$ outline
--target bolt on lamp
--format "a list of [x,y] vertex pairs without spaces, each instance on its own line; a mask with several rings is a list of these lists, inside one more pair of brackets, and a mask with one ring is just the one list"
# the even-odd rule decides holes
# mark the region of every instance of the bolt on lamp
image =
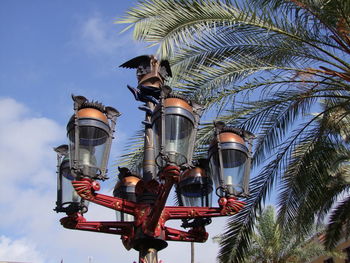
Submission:
[[251,161],[252,155],[251,156],[252,141],[255,136],[251,133],[242,129],[229,127],[225,127],[225,124],[221,122],[215,122],[215,134],[210,146],[208,153],[209,153],[210,167],[216,188],[216,192],[220,197],[239,196],[247,196],[249,193],[249,182]]
[[74,114],[71,118],[67,126],[67,135],[69,139],[70,145],[69,144],[71,166],[72,172],[75,177],[87,177],[93,179],[105,180],[106,169],[117,116],[120,116],[119,112],[115,109],[111,107],[106,107],[100,103],[96,102],[89,102],[84,96],[72,96],[74,103]]

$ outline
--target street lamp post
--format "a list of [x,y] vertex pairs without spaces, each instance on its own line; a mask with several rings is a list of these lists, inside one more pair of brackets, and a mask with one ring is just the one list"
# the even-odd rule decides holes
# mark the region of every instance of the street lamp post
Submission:
[[[196,135],[202,110],[201,106],[183,97],[173,94],[170,88],[164,84],[164,80],[172,74],[168,61],[159,61],[153,56],[140,56],[126,62],[121,67],[137,68],[138,88],[128,87],[137,101],[146,103],[138,108],[145,111],[145,134],[143,167],[142,171],[131,171],[126,167],[119,168],[119,180],[111,196],[98,193],[100,186],[97,180],[105,180],[107,163],[117,117],[121,114],[116,109],[88,100],[82,96],[73,96],[74,106],[74,114],[68,122],[67,131],[69,146],[63,144],[55,149],[58,161],[57,168],[58,183],[56,212],[63,212],[68,215],[60,220],[64,228],[120,235],[125,248],[139,250],[139,263],[158,263],[157,252],[166,247],[168,241],[205,242],[209,236],[204,227],[211,222],[211,218],[236,214],[244,207],[244,202],[237,198],[248,196],[248,188],[253,135],[245,130],[229,127],[220,122],[214,123],[214,134],[209,148],[208,159],[192,160]],[[87,210],[88,201],[117,211],[117,221],[87,221],[83,215]],[[179,206],[165,206],[166,202],[173,185],[179,202]],[[183,221],[182,227],[189,231],[167,227],[166,222],[171,219],[178,219]],[[218,207],[211,207],[212,192],[219,196]]]

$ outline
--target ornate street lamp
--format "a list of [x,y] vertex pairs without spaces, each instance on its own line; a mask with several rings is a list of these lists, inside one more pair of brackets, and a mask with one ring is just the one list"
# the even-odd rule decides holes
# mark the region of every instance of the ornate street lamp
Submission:
[[[236,214],[244,207],[245,203],[237,198],[247,196],[253,135],[245,130],[226,127],[221,123],[215,123],[215,135],[209,147],[209,158],[193,162],[192,158],[199,121],[202,111],[202,107],[184,97],[172,94],[170,88],[164,85],[165,78],[172,75],[167,60],[158,61],[154,56],[139,56],[123,64],[122,67],[137,69],[138,86],[134,88],[127,86],[137,100],[145,104],[138,108],[145,112],[144,150],[142,172],[135,173],[124,167],[119,169],[119,180],[111,196],[98,193],[100,186],[96,179],[106,180],[106,168],[118,111],[110,107],[106,107],[100,103],[91,101],[81,96],[73,96],[74,106],[74,113],[67,126],[67,133],[69,141],[69,152],[67,145],[55,148],[58,155],[58,198],[56,212],[66,212],[68,216],[61,219],[61,223],[65,228],[121,235],[122,242],[126,249],[134,249],[139,251],[139,263],[157,262],[157,252],[166,247],[168,241],[205,242],[209,236],[204,227],[211,222],[211,218]],[[118,212],[116,221],[87,221],[83,216],[82,202],[74,194],[78,194],[81,198]],[[175,185],[179,206],[166,206],[166,202],[173,186]],[[191,228],[187,231],[172,228],[165,225],[167,220],[183,220],[182,228]],[[215,189],[219,196],[218,207],[212,207],[210,198]],[[67,189],[73,184],[75,192],[70,190],[70,199],[63,196],[66,178],[68,180]],[[67,204],[74,209],[66,209]]]
[[180,96],[168,94],[154,110],[152,118],[152,125],[155,136],[154,142],[155,144],[155,158],[158,166],[162,168],[170,164],[181,166],[191,166],[194,143],[202,109],[199,105]]
[[247,196],[249,193],[249,184],[251,160],[252,156],[251,150],[252,146],[252,142],[254,135],[249,132],[242,129],[227,127],[221,122],[217,122],[215,125],[215,135],[211,143],[209,150],[209,155],[210,165],[216,188],[216,192],[220,197],[229,196]]
[[55,212],[63,212],[68,214],[72,214],[78,212],[85,213],[87,210],[87,201],[84,201],[77,193],[73,187],[71,183],[74,179],[71,173],[71,170],[69,164],[68,149],[68,145],[61,145],[53,149],[57,154],[57,198]]
[[105,180],[106,168],[115,126],[117,117],[120,116],[119,112],[115,109],[111,107],[106,107],[100,103],[96,102],[89,102],[84,96],[72,96],[74,103],[74,114],[71,118],[67,126],[67,134],[69,139],[70,145],[69,145],[72,174],[76,177],[85,177]]

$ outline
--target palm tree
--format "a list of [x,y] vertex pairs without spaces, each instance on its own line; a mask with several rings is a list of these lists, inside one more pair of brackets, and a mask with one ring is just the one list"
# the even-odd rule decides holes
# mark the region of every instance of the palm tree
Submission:
[[[240,262],[247,251],[257,214],[269,193],[274,189],[279,192],[279,205],[278,220],[285,227],[306,233],[317,219],[322,220],[327,216],[329,220],[326,237],[326,246],[332,248],[340,237],[343,227],[350,229],[350,220],[349,173],[349,137],[350,66],[349,62],[350,46],[350,0],[247,0],[238,2],[219,0],[143,0],[134,8],[130,9],[120,23],[130,24],[126,29],[133,27],[135,39],[148,42],[152,45],[159,45],[159,55],[171,61],[174,77],[170,85],[205,105],[207,110],[229,124],[248,129],[258,135],[255,145],[254,164],[256,170],[260,170],[251,182],[251,195],[246,201],[246,208],[228,222],[228,228],[221,242],[219,258],[222,262]],[[197,145],[207,146],[212,127],[209,122],[202,127]]]
[[[267,206],[262,212],[258,218],[255,226],[255,230],[252,236],[252,241],[243,261],[249,263],[257,262],[266,263],[305,263],[311,261],[318,256],[326,254],[324,248],[318,239],[320,235],[316,230],[315,226],[308,235],[301,237],[296,232],[287,231],[280,226],[276,220],[275,211],[274,206]],[[220,237],[215,238],[220,240]]]

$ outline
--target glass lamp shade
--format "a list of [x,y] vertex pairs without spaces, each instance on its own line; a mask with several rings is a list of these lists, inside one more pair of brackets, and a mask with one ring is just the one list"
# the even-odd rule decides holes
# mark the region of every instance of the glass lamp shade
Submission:
[[[137,183],[140,179],[138,177],[134,176],[129,176],[122,178],[116,185],[113,192],[114,197],[118,197],[126,200],[136,202],[136,197],[135,188]],[[117,221],[121,221],[123,222],[130,221],[134,221],[134,216],[126,213],[117,211],[116,213],[116,217]]]
[[217,191],[218,196],[230,195],[239,196],[247,194],[248,183],[249,179],[249,173],[248,173],[250,162],[248,162],[249,156],[248,148],[245,145],[243,138],[239,135],[233,132],[228,129],[228,131],[223,131],[213,140],[209,149],[209,153],[210,167]]
[[182,175],[180,181],[177,186],[176,191],[178,196],[179,202],[181,206],[204,207],[211,207],[212,194],[213,188],[213,184],[211,178],[207,174],[205,170],[199,167],[196,167],[191,169],[187,169]]
[[73,203],[75,203],[79,204],[81,200],[81,198],[76,192],[71,183],[74,179],[70,171],[69,159],[66,157],[63,161],[61,165],[62,185],[62,206],[64,207]]
[[87,212],[87,206],[81,198],[76,192],[71,183],[74,178],[71,172],[68,155],[68,145],[62,145],[54,149],[56,150],[57,156],[58,165],[57,166],[57,198],[55,212],[64,212],[70,214],[77,212]]
[[83,108],[78,111],[76,118],[72,117],[67,126],[67,133],[70,144],[71,167],[73,167],[80,172],[81,175],[93,178],[97,178],[104,177],[106,171],[107,161],[109,153],[111,141],[111,130],[106,115],[99,110],[94,108]]
[[152,117],[152,125],[155,136],[154,140],[155,148],[155,156],[157,163],[161,168],[168,164],[172,164],[180,166],[191,162],[196,131],[196,117],[193,111],[193,109],[187,101],[178,97],[169,97],[164,100],[163,114],[162,111],[162,107],[158,105]]

